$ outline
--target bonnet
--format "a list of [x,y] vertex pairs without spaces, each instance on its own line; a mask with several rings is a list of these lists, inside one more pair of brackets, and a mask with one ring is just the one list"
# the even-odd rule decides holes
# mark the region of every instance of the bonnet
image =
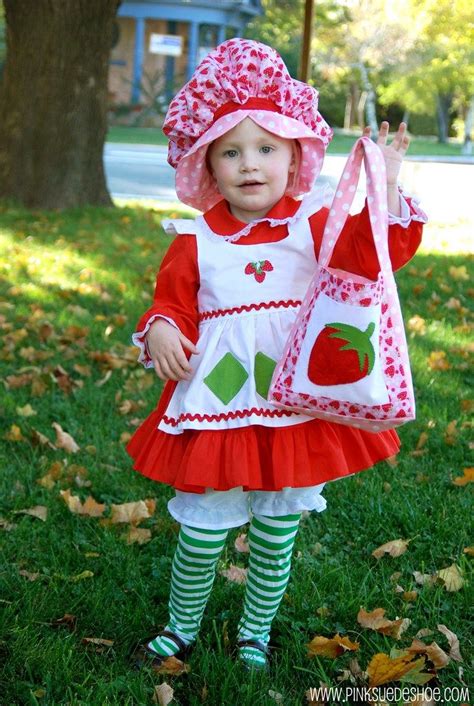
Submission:
[[182,202],[205,212],[222,199],[215,182],[207,167],[206,154],[210,144],[248,117],[263,129],[282,138],[295,139],[300,143],[301,153],[298,170],[287,191],[289,195],[296,196],[309,192],[320,172],[326,148],[332,137],[332,130],[318,112],[318,92],[312,87],[291,77],[282,59],[273,48],[252,40],[233,38],[221,44],[198,65],[191,80],[184,85],[169,105],[162,130],[169,139],[168,161],[176,170],[176,191]]

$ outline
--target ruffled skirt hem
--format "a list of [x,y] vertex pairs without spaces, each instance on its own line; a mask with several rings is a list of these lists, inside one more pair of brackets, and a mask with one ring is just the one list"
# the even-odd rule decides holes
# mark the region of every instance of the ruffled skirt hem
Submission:
[[205,489],[228,490],[240,486],[245,490],[264,490],[277,491],[283,488],[312,486],[356,473],[369,468],[378,462],[398,454],[400,446],[398,435],[394,430],[373,433],[316,419],[297,425],[276,428],[254,425],[242,428],[213,431],[187,430],[178,435],[172,435],[157,429],[161,416],[156,409],[137,430],[127,446],[127,451],[134,461],[134,469],[147,477],[186,492],[203,493]]

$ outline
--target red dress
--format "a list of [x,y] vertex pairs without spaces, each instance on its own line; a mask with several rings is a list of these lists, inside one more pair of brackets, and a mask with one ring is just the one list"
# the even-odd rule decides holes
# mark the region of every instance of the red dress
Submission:
[[[144,475],[183,491],[201,493],[207,488],[224,491],[240,485],[245,490],[279,490],[285,487],[307,487],[345,476],[369,468],[379,461],[395,455],[399,449],[398,435],[392,430],[374,433],[316,419],[292,426],[266,427],[256,424],[240,428],[221,430],[186,430],[176,436],[157,429],[177,384],[170,381],[165,386],[157,407],[135,432],[126,449],[134,461],[134,468]],[[144,332],[151,318],[158,315],[173,320],[184,335],[194,342],[198,339],[197,294],[200,282],[195,235],[180,235],[175,238],[163,260],[157,279],[153,304],[138,322],[137,333]],[[378,273],[378,264],[371,233],[367,209],[348,218],[333,255],[331,265],[375,280]],[[389,226],[389,245],[392,264],[395,271],[407,263],[415,253],[421,241],[422,221],[414,219],[406,228],[398,224]],[[213,232],[225,236],[240,232],[244,225],[231,214],[224,200],[205,213],[205,220]],[[270,226],[264,222],[255,224],[249,234],[236,241],[236,245],[277,242],[288,235],[287,225]],[[319,251],[328,209],[322,208],[309,218],[316,258]],[[284,196],[266,216],[273,219],[283,219],[294,216],[301,202]],[[151,364],[146,350],[143,362]]]

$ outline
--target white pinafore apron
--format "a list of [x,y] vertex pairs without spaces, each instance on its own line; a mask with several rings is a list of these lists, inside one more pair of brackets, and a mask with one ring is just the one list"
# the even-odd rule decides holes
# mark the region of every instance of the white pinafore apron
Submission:
[[298,211],[288,224],[288,236],[278,242],[246,245],[235,244],[212,232],[202,216],[193,221],[172,221],[176,231],[196,234],[200,287],[198,294],[199,338],[196,345],[201,354],[191,356],[190,363],[194,372],[190,381],[179,381],[158,428],[170,434],[181,434],[185,429],[202,430],[216,430],[243,427],[254,424],[273,427],[299,424],[310,420],[310,416],[278,409],[267,401],[269,383],[315,269],[316,261],[308,217],[315,210],[303,202]]

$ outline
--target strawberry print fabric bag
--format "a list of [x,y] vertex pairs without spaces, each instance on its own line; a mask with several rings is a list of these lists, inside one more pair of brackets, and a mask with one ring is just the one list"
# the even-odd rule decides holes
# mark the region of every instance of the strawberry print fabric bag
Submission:
[[[317,270],[296,318],[282,357],[274,372],[268,398],[276,406],[302,412],[311,416],[376,432],[398,426],[415,418],[415,403],[403,322],[388,249],[388,221],[385,164],[381,151],[368,137],[362,137],[356,143],[344,168],[325,227]],[[329,267],[329,262],[353,200],[363,159],[367,178],[368,208],[374,241],[380,265],[380,272],[376,281]]]

